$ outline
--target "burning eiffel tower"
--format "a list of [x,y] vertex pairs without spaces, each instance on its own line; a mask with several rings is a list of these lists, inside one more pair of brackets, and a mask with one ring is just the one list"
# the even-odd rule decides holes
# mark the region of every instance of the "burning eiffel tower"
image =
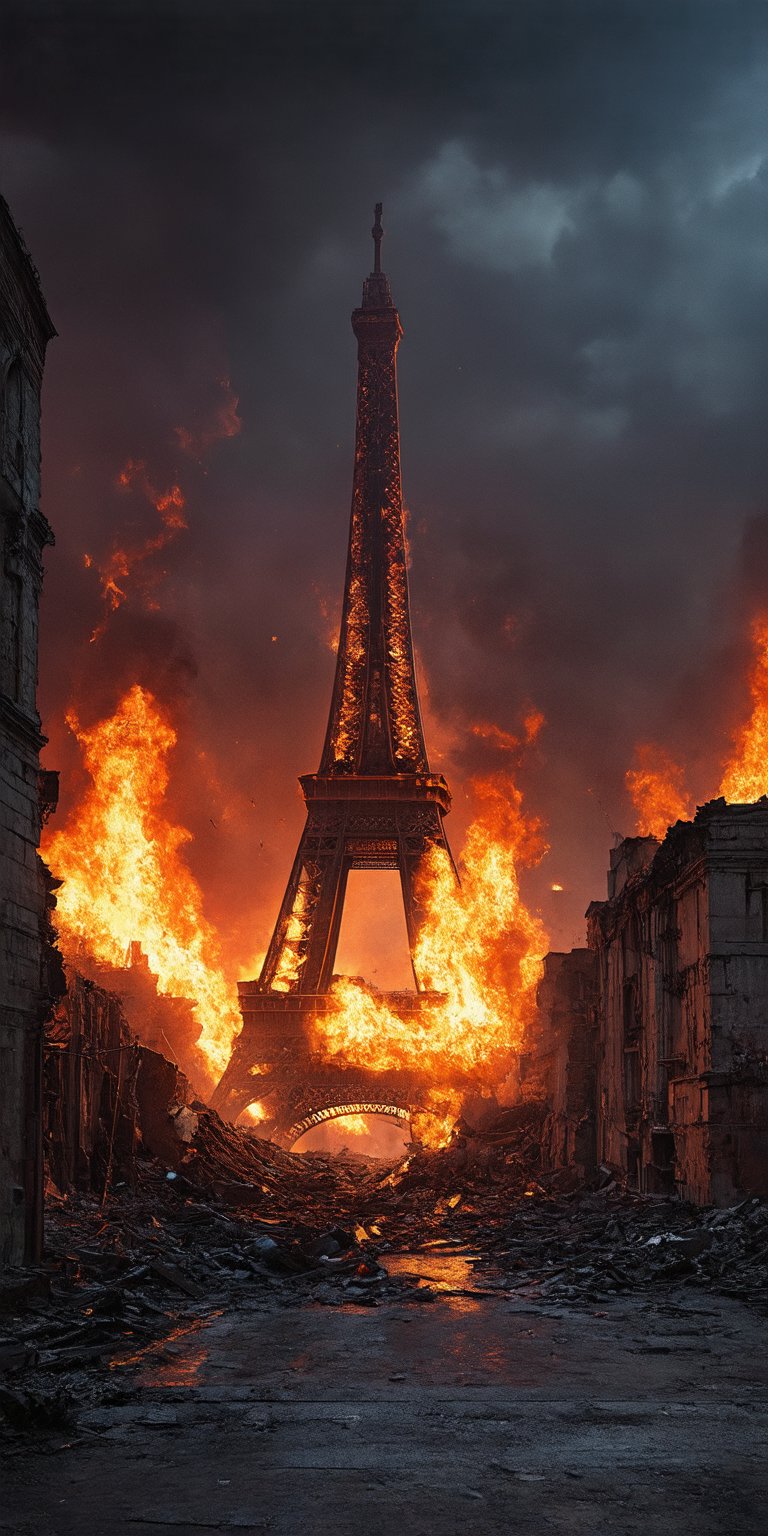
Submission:
[[[419,923],[418,871],[429,847],[449,850],[442,822],[452,803],[445,779],[430,772],[419,706],[411,634],[400,459],[396,356],[403,332],[386,275],[381,271],[382,205],[377,204],[373,229],[374,269],[363,285],[362,305],[352,313],[352,326],[358,341],[357,417],[351,521],[342,621],[329,721],[319,772],[300,778],[308,817],[259,979],[238,984],[243,1028],[212,1101],[220,1112],[232,1120],[254,1099],[268,1104],[264,1133],[289,1144],[310,1127],[345,1112],[382,1113],[406,1120],[419,1105],[423,1086],[408,1072],[373,1073],[323,1064],[311,1055],[306,1024],[335,1005],[330,995],[349,870],[399,870],[412,961]],[[401,1018],[413,1017],[436,996],[421,989],[415,972],[416,991],[388,995],[387,1000]]]

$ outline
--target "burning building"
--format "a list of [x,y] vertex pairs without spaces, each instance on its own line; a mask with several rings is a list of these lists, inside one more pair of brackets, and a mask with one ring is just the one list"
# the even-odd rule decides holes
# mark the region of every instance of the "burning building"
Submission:
[[38,1255],[42,1236],[42,1170],[40,1106],[43,1021],[49,1011],[53,950],[47,939],[51,880],[37,852],[42,821],[56,800],[56,777],[40,770],[39,755],[44,742],[36,706],[39,601],[44,547],[52,542],[52,532],[40,508],[40,399],[47,343],[55,334],[33,263],[4,200],[0,199],[0,528],[2,535],[0,623],[0,1034],[0,1263],[18,1263]]
[[673,1192],[698,1203],[726,1203],[745,1194],[768,1194],[768,803],[765,796],[753,804],[727,804],[722,797],[699,808],[692,821],[676,822],[661,843],[650,837],[625,838],[611,853],[607,901],[592,903],[588,911],[589,942],[597,958],[597,1157],[645,1192]]

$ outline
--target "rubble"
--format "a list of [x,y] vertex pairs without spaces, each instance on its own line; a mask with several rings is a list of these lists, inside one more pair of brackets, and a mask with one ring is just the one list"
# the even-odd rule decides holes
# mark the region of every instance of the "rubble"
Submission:
[[11,1433],[65,1430],[65,1405],[114,1401],[147,1353],[162,1351],[175,1336],[245,1297],[257,1305],[377,1306],[389,1302],[427,1304],[458,1297],[591,1306],[628,1293],[656,1295],[683,1287],[719,1293],[765,1308],[768,1294],[768,1203],[753,1197],[730,1209],[703,1210],[666,1197],[648,1198],[622,1190],[605,1169],[592,1189],[568,1188],[573,1176],[540,1172],[539,1161],[540,1108],[527,1106],[502,1112],[482,1133],[462,1129],[442,1153],[414,1149],[394,1168],[355,1156],[291,1155],[201,1108],[192,1141],[179,1140],[175,1169],[147,1155],[138,1162],[135,1185],[113,1188],[103,1201],[90,1192],[66,1197],[49,1190],[46,1258],[40,1267],[21,1273],[0,1294],[0,1418]]
[[0,1288],[0,1419],[7,1434],[70,1434],[79,1409],[121,1399],[143,1362],[173,1352],[173,1342],[223,1310],[245,1302],[255,1306],[431,1304],[460,1297],[479,1304],[486,1297],[586,1306],[620,1295],[681,1286],[712,1290],[764,1306],[768,1276],[768,1205],[749,1199],[729,1210],[701,1210],[669,1197],[646,1198],[624,1191],[606,1166],[587,1187],[575,1170],[549,1165],[545,1130],[548,1105],[534,1099],[459,1121],[448,1148],[434,1153],[414,1145],[396,1166],[355,1155],[292,1154],[243,1127],[232,1126],[201,1101],[176,1066],[134,1039],[115,998],[90,981],[70,973],[67,998],[49,1028],[46,1057],[45,1138],[48,1167],[46,1249],[42,1263],[8,1276]]

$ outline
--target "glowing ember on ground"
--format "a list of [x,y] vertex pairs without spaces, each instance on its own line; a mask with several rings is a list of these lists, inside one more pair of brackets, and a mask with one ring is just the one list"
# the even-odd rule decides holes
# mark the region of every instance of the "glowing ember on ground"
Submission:
[[323,1057],[376,1071],[403,1068],[430,1077],[438,1100],[427,1107],[452,1124],[461,1099],[455,1088],[458,1081],[499,1081],[509,1067],[510,1052],[520,1051],[535,1007],[535,994],[549,940],[540,919],[529,912],[519,894],[518,864],[537,863],[545,851],[539,822],[523,817],[520,792],[508,775],[500,775],[472,784],[479,811],[469,829],[461,862],[462,885],[457,886],[449,858],[442,849],[432,849],[422,876],[420,896],[425,913],[413,960],[421,989],[445,994],[442,1003],[424,1007],[416,1020],[400,1018],[385,1000],[344,978],[332,988],[338,1009],[313,1021],[313,1045]]
[[670,826],[678,820],[690,819],[692,808],[684,783],[684,769],[678,764],[660,747],[647,743],[636,746],[636,767],[627,771],[625,781],[636,811],[636,834],[662,840]]
[[736,736],[733,754],[724,767],[719,793],[732,803],[751,803],[768,792],[768,617],[761,616],[753,622],[752,631],[755,655],[750,681],[752,712],[749,720]]
[[122,699],[114,715],[90,729],[83,729],[73,714],[67,720],[79,742],[92,784],[63,829],[46,838],[42,851],[53,872],[64,882],[59,892],[56,922],[65,956],[74,955],[80,946],[101,963],[122,966],[130,941],[139,941],[162,992],[191,999],[200,1028],[199,1049],[213,1077],[222,1071],[241,1022],[233,991],[223,975],[217,935],[202,913],[202,893],[180,852],[191,834],[167,820],[162,806],[168,782],[168,757],[177,735],[152,695],[135,685]]

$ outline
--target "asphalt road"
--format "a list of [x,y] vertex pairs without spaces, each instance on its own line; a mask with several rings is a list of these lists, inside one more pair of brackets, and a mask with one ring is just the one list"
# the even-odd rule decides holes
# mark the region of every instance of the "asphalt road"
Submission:
[[84,1413],[73,1438],[17,1446],[6,1458],[0,1501],[0,1533],[24,1536],[155,1536],[213,1531],[268,1532],[284,1536],[493,1536],[515,1532],[641,1536],[762,1536],[768,1526],[768,1366],[764,1318],[737,1301],[679,1290],[654,1299],[620,1299],[593,1310],[462,1294],[461,1266],[444,1275],[428,1272],[448,1290],[430,1301],[376,1307],[281,1306],[279,1301],[248,1300],[112,1369],[121,1400]]

